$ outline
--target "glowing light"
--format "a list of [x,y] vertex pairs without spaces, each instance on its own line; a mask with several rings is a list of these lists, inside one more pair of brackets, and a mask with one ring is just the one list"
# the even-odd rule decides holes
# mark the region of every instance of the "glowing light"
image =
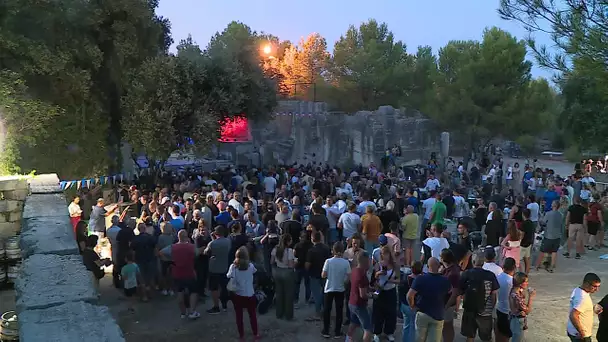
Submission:
[[271,51],[272,53],[272,48],[270,44],[268,44],[263,47],[263,53],[267,55],[270,55]]
[[220,137],[218,141],[226,143],[249,142],[252,140],[250,129],[248,124],[248,120],[243,116],[236,116],[231,118],[225,118],[219,122],[220,128]]

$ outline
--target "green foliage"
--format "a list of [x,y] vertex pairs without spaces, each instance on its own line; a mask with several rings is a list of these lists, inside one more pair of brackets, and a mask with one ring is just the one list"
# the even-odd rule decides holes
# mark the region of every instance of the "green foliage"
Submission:
[[[540,65],[558,71],[557,80],[562,92],[559,120],[562,124],[558,129],[558,138],[566,145],[575,144],[586,149],[608,150],[608,145],[605,138],[608,102],[608,59],[606,55],[608,48],[608,3],[602,0],[566,1],[540,0],[536,1],[522,0],[501,0],[499,12],[505,19],[522,23],[531,33],[528,43]],[[536,44],[533,36],[535,32],[550,33],[553,43],[552,49]]]
[[256,32],[252,31],[248,26],[238,22],[231,22],[223,32],[215,34],[203,54],[208,61],[209,73],[214,76],[210,78],[208,83],[211,101],[211,109],[222,116],[244,115],[253,120],[261,120],[268,119],[277,102],[276,96],[277,84],[271,79],[267,78],[262,67],[262,62],[260,54],[260,40]]
[[409,73],[414,63],[413,57],[407,54],[405,45],[400,41],[395,41],[393,34],[384,23],[380,24],[373,19],[357,27],[351,25],[347,32],[336,42],[328,77],[330,81],[338,90],[340,107],[350,111],[361,110],[373,110],[382,105],[392,105],[398,107],[408,93],[410,85],[409,79]]
[[123,114],[120,98],[127,92],[128,76],[131,70],[138,67],[146,60],[166,51],[171,42],[168,21],[155,15],[154,11],[157,1],[83,1],[69,0],[60,2],[7,0],[0,3],[0,70],[7,70],[19,75],[28,87],[28,96],[60,108],[62,114],[45,123],[44,129],[52,140],[51,144],[39,137],[29,144],[18,144],[22,170],[38,169],[42,172],[58,172],[61,177],[80,177],[93,174],[108,167],[116,169],[120,158],[119,151],[122,135],[121,119]]
[[438,68],[435,84],[436,99],[434,108],[428,112],[444,129],[459,133],[455,138],[464,137],[463,143],[470,149],[482,146],[493,138],[498,137],[513,139],[522,136],[538,134],[542,128],[543,114],[551,104],[551,93],[547,82],[543,80],[531,80],[531,63],[525,60],[526,50],[525,42],[517,40],[508,33],[496,28],[485,30],[482,42],[470,41],[452,41],[439,51]]

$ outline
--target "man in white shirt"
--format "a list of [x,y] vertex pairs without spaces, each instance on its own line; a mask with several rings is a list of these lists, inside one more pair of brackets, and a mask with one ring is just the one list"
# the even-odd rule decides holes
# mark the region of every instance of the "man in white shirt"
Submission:
[[233,197],[228,203],[229,206],[231,206],[238,211],[240,217],[244,216],[243,215],[245,210],[243,205],[241,204],[241,200],[242,200],[240,192],[236,191],[238,192],[234,192]]
[[539,204],[535,202],[535,197],[532,193],[529,197],[529,199],[530,203],[526,206],[530,211],[530,220],[535,223],[535,227],[536,226],[538,225],[539,217],[539,213],[540,209]]
[[504,272],[500,273],[497,277],[499,288],[497,297],[496,314],[496,326],[495,333],[497,342],[508,342],[512,335],[510,327],[510,312],[509,297],[513,284],[513,275],[516,270],[516,263],[515,259],[509,257],[504,260],[503,269]]
[[[326,280],[324,291],[325,295],[325,303],[335,303],[336,320],[334,328],[335,330],[334,336],[343,336],[342,332],[343,308],[345,300],[345,284],[351,272],[350,262],[343,258],[344,247],[342,243],[336,243],[333,247],[333,257],[326,260],[323,267],[321,276]],[[322,335],[327,338],[330,337],[329,333],[332,304],[324,306]]]
[[484,265],[481,267],[485,270],[491,271],[493,273],[497,276],[503,273],[503,268],[498,265],[495,260],[496,256],[496,252],[494,248],[494,247],[489,246],[484,250],[484,254],[485,260]]
[[435,191],[440,187],[440,184],[433,174],[431,174],[428,179],[425,187],[428,192]]
[[[428,223],[429,222],[433,207],[436,202],[435,193],[430,193],[430,197],[428,198],[422,202],[422,206],[424,211],[424,217],[423,215],[421,234],[423,234],[424,234],[425,230]],[[425,238],[425,237],[426,236],[422,235],[421,240]]]
[[277,182],[276,178],[272,176],[269,172],[263,180],[264,187],[266,195],[271,196],[271,198],[274,198],[275,193],[277,184]]
[[[432,225],[431,228],[431,233],[433,236],[425,239],[422,243],[423,245],[421,249],[421,261],[425,264],[425,260],[431,257],[435,258],[440,259],[441,255],[441,251],[444,249],[449,249],[450,245],[446,238],[442,237],[443,229]],[[424,255],[429,251],[425,252],[425,246],[430,249],[430,255]]]
[[342,230],[343,238],[349,239],[350,238],[361,229],[361,221],[360,216],[356,213],[357,207],[355,203],[350,203],[348,206],[348,212],[343,213],[340,217],[338,221],[337,227]]
[[328,235],[330,245],[339,240],[338,239],[337,226],[337,222],[339,218],[341,213],[340,213],[338,208],[333,202],[332,197],[328,196],[326,200],[326,203],[322,206],[325,210],[329,225],[329,237]]
[[586,341],[586,339],[591,340],[594,317],[594,306],[590,294],[597,292],[600,286],[601,281],[598,275],[594,273],[587,273],[584,277],[582,285],[574,289],[570,297],[570,303],[567,327],[567,333],[572,341]]

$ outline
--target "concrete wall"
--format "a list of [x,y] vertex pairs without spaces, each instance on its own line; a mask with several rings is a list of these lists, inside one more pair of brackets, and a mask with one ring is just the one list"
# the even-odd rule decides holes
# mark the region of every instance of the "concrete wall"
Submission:
[[281,101],[275,112],[274,121],[252,125],[253,144],[223,144],[222,151],[231,150],[232,155],[237,155],[238,162],[245,164],[247,160],[254,165],[261,163],[307,163],[312,161],[334,165],[367,164],[373,161],[378,162],[386,150],[396,144],[402,147],[403,161],[428,158],[431,151],[438,151],[439,133],[428,119],[416,111],[399,110],[389,106],[383,106],[374,111],[361,111],[352,114],[328,112],[326,104],[301,101]]
[[30,182],[31,193],[25,200],[20,242],[23,256],[22,269],[15,285],[16,295],[16,307],[19,323],[20,342],[69,342],[76,341],[99,342],[118,342],[125,341],[122,332],[106,307],[97,305],[99,294],[95,287],[91,273],[85,269],[73,235],[73,230],[69,220],[66,201],[59,187],[59,180],[56,174],[35,176]]

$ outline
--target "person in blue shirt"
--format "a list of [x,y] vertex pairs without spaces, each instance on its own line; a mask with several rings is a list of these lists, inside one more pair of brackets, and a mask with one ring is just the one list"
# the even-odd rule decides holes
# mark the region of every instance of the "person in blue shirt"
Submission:
[[218,225],[222,225],[226,227],[228,224],[232,219],[227,207],[226,203],[222,201],[218,203],[218,208],[220,212],[215,218],[215,220]]
[[545,203],[544,208],[544,212],[548,212],[552,210],[551,205],[554,201],[559,201],[560,197],[560,195],[555,191],[555,187],[552,183],[551,185],[549,185],[548,189],[545,193],[543,198]]

